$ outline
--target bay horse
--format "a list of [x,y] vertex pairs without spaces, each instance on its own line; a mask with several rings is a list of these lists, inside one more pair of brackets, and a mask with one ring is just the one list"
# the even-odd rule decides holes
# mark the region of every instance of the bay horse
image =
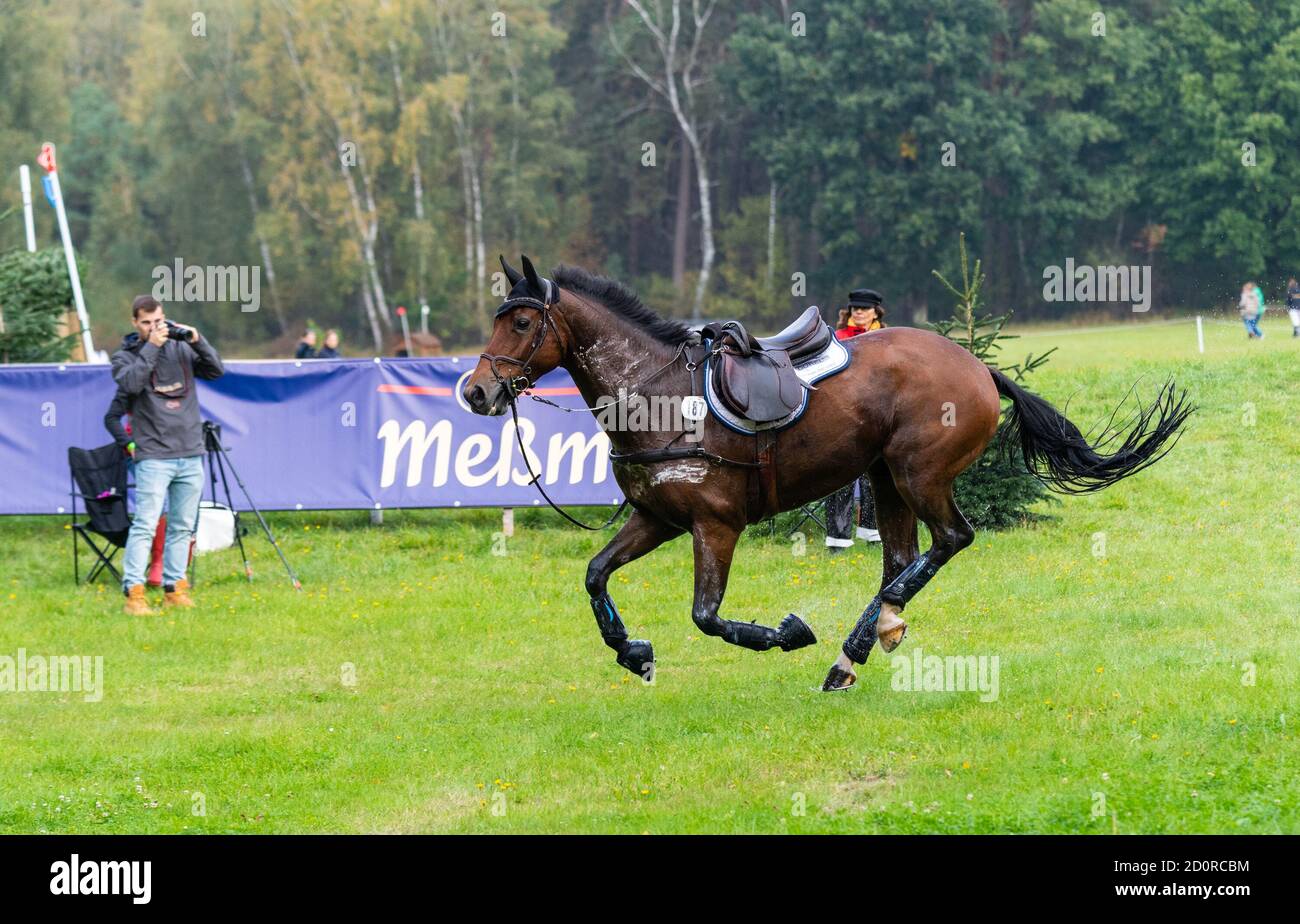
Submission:
[[[615,651],[618,664],[649,680],[655,665],[650,641],[631,640],[607,588],[611,573],[679,535],[690,533],[694,552],[693,621],[703,633],[751,650],[793,650],[816,642],[812,629],[792,613],[776,627],[719,616],[736,542],[747,524],[821,499],[866,473],[870,481],[883,548],[883,571],[879,590],[858,619],[821,687],[826,691],[848,689],[877,640],[887,653],[899,645],[906,630],[901,611],[950,559],[973,542],[975,532],[954,501],[953,480],[985,451],[998,430],[1002,397],[1010,401],[1007,435],[1030,471],[1059,493],[1081,493],[1101,489],[1146,468],[1169,451],[1192,408],[1169,381],[1152,404],[1141,408],[1127,433],[1105,433],[1091,443],[1062,413],[947,337],[915,328],[886,328],[843,341],[850,364],[811,389],[802,416],[755,448],[760,437],[725,427],[712,413],[675,431],[603,424],[610,440],[614,475],[633,512],[609,543],[590,562],[584,582],[603,642]],[[461,394],[474,413],[501,416],[546,373],[560,366],[568,371],[589,408],[601,419],[619,394],[679,400],[701,395],[702,362],[713,348],[697,330],[654,313],[621,283],[562,265],[545,279],[524,255],[522,273],[500,260],[512,290],[497,312],[490,340]],[[926,525],[933,541],[923,554],[918,549],[918,520]],[[686,427],[693,426],[694,447],[681,446]]]

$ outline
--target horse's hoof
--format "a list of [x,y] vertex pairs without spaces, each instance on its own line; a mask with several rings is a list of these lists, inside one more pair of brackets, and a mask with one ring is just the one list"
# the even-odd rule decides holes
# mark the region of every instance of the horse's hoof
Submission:
[[779,643],[782,650],[788,652],[817,643],[816,638],[810,627],[795,614],[790,614],[781,621],[777,631]]
[[878,633],[878,641],[884,653],[890,653],[896,649],[906,637],[907,628],[907,624],[903,622],[884,633]]
[[650,683],[654,680],[655,661],[652,644],[646,640],[633,640],[628,642],[627,646],[617,659],[619,665],[639,676],[643,681]]
[[821,689],[822,692],[832,692],[848,690],[856,683],[857,677],[855,673],[841,669],[838,665],[832,665],[825,679]]

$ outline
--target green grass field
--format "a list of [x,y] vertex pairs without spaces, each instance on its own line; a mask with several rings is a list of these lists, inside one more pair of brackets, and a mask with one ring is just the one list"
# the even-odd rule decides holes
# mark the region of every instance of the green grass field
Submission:
[[1100,494],[1043,506],[1048,521],[979,538],[907,607],[911,632],[897,654],[997,656],[1000,694],[895,691],[891,658],[877,650],[849,694],[814,693],[841,640],[879,583],[879,546],[828,558],[813,534],[803,556],[795,543],[750,533],[741,542],[723,615],[772,623],[794,610],[816,629],[820,644],[791,654],[747,652],[700,635],[690,620],[690,543],[683,538],[617,573],[610,586],[633,635],[653,639],[660,663],[649,686],[617,667],[599,637],[581,584],[587,561],[605,540],[564,527],[549,511],[522,511],[505,556],[492,555],[496,511],[390,511],[379,529],[362,513],[274,515],[272,522],[307,589],[296,595],[263,538],[250,538],[258,580],[246,586],[234,551],[201,559],[196,611],[127,619],[111,586],[72,589],[67,529],[55,518],[0,519],[5,564],[0,602],[0,653],[103,655],[104,699],[88,703],[81,694],[0,693],[0,832],[1253,832],[1300,832],[1300,643],[1297,639],[1300,493],[1300,341],[1272,314],[1264,342],[1248,343],[1239,324],[1207,323],[1207,354],[1198,356],[1191,322],[1066,331],[1029,329],[1007,357],[1059,344],[1061,352],[1029,383],[1087,429],[1139,378],[1146,398],[1172,373],[1200,405],[1178,449],[1157,466]]

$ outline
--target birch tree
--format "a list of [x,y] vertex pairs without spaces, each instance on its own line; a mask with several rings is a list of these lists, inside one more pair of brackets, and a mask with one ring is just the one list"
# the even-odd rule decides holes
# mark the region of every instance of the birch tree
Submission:
[[625,5],[632,10],[639,25],[651,39],[655,55],[655,64],[641,64],[613,25],[609,31],[611,43],[633,73],[664,100],[673,116],[693,158],[700,211],[700,234],[701,256],[692,309],[692,317],[697,322],[702,318],[703,304],[716,258],[712,197],[708,159],[703,136],[705,126],[696,92],[706,80],[700,65],[700,54],[708,24],[716,5],[716,0],[690,0],[689,9],[684,11],[685,0],[668,0],[666,11],[664,2],[654,2],[652,11],[642,0],[624,0]]

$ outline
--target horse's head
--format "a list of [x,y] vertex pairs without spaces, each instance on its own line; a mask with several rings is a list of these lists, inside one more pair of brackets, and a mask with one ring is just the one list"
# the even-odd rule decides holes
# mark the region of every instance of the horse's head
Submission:
[[553,281],[539,276],[528,256],[522,256],[524,272],[520,273],[500,258],[503,269],[512,287],[506,299],[497,310],[491,337],[476,368],[467,381],[462,394],[469,407],[477,414],[502,415],[512,398],[533,385],[540,377],[558,366],[563,361],[565,346],[551,310],[560,299],[559,289]]

